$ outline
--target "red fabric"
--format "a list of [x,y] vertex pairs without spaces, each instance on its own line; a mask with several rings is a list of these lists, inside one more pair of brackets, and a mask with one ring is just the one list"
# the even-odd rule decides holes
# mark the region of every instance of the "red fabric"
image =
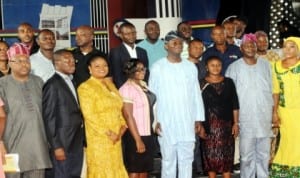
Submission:
[[25,55],[29,56],[30,55],[30,51],[29,48],[24,45],[25,44],[19,43],[15,43],[8,49],[7,53],[9,61],[10,60],[16,55]]

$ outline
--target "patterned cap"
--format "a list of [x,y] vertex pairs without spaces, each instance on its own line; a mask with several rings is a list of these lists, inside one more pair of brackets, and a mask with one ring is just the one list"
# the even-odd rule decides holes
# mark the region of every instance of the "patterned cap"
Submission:
[[177,38],[181,39],[181,38],[176,31],[171,31],[167,33],[164,39],[164,42],[167,43],[172,40]]
[[15,43],[8,49],[7,53],[9,61],[10,60],[16,55],[25,55],[29,56],[30,54],[29,48],[24,45],[25,44],[19,43]]
[[256,35],[252,33],[248,33],[250,34],[244,34],[242,38],[242,43],[241,41],[242,44],[246,42],[251,42],[256,43],[257,41]]

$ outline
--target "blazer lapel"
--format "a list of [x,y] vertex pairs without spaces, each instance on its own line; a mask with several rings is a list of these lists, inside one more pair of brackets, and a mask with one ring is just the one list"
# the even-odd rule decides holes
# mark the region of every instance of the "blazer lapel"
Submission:
[[[68,93],[72,99],[73,101],[74,102],[75,102],[78,107],[79,105],[71,90],[65,80],[65,79],[62,78],[59,74],[55,74],[59,84],[64,92]],[[76,87],[74,85],[73,83],[73,85],[75,89],[76,94],[77,96]]]
[[121,53],[120,54],[122,59],[126,59],[127,60],[131,58],[129,53],[124,44],[122,44],[121,47]]

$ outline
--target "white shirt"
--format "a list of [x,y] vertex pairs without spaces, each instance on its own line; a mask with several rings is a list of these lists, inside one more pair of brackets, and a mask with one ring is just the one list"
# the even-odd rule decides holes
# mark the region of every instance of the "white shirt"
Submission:
[[47,58],[42,54],[40,50],[38,52],[33,54],[30,56],[31,68],[31,73],[36,75],[42,78],[45,83],[55,72],[55,69],[53,64],[52,61]]
[[77,102],[78,104],[77,94],[74,86],[72,82],[72,80],[73,76],[71,75],[67,75],[62,73],[58,71],[55,72],[62,77],[70,89],[73,95]]
[[131,47],[125,43],[123,43],[127,50],[131,58],[137,58],[136,46],[135,43],[133,48]]

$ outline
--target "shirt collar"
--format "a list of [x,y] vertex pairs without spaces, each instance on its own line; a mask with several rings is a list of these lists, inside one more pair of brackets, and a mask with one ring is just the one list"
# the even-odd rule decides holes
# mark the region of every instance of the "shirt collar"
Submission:
[[135,43],[133,48],[127,44],[123,42],[124,46],[128,49],[126,50],[135,50],[136,49],[136,45]]
[[56,70],[56,73],[62,77],[63,79],[68,80],[72,80],[73,79],[73,75],[67,75],[63,73]]

